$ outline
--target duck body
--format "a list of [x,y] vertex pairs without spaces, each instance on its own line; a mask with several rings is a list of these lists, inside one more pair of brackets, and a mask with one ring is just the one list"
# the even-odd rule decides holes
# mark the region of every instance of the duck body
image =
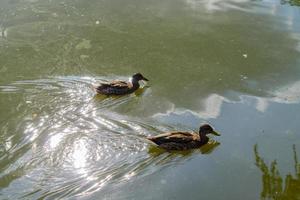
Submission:
[[129,94],[133,92],[139,88],[139,84],[137,84],[133,85],[132,83],[123,81],[114,81],[110,83],[103,83],[98,86],[95,88],[97,93],[107,95],[122,95]]
[[168,150],[186,150],[191,149],[198,148],[207,143],[208,143],[209,139],[206,135],[200,135],[196,133],[184,132],[168,132],[170,133],[165,133],[152,137],[148,137],[147,139],[151,141],[157,145],[159,147]]
[[205,124],[200,127],[199,132],[200,133],[182,132],[171,132],[160,134],[156,136],[148,137],[146,138],[155,144],[159,147],[168,150],[185,150],[198,148],[208,143],[209,139],[206,134],[213,134],[218,136],[221,135],[214,131],[212,127],[207,124]]
[[129,82],[123,81],[113,81],[109,83],[101,83],[99,86],[95,87],[96,92],[100,94],[107,95],[123,95],[132,93],[138,89],[139,89],[140,86],[139,81],[142,80],[149,81],[139,73],[138,73],[134,75],[133,75]]

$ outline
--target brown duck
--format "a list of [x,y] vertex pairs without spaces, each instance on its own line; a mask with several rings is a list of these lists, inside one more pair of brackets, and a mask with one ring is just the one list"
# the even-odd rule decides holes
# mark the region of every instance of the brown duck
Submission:
[[209,134],[213,134],[219,136],[221,135],[215,131],[214,130],[209,124],[205,124],[201,126],[199,130],[199,134],[195,133],[185,132],[171,132],[160,134],[156,136],[151,137],[147,137],[147,139],[158,145],[158,147],[168,150],[185,150],[197,148],[208,143],[209,139],[206,135]]
[[143,80],[148,81],[150,81],[144,77],[141,73],[137,73],[133,75],[129,81],[130,82],[122,81],[115,81],[108,83],[103,83],[96,87],[95,88],[96,92],[100,94],[109,95],[123,95],[132,93],[138,89],[139,89],[140,86],[139,81]]

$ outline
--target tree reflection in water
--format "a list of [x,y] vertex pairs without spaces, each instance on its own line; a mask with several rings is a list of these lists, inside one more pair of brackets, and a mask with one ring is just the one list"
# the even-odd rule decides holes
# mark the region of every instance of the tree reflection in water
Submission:
[[261,194],[261,199],[289,199],[293,200],[300,199],[300,165],[298,162],[296,150],[296,146],[293,144],[294,163],[295,173],[295,177],[290,173],[286,176],[283,183],[283,178],[280,174],[278,169],[276,160],[272,161],[272,162],[269,168],[262,158],[258,155],[257,145],[255,145],[254,150],[256,161],[256,166],[263,172],[262,178],[262,182],[263,188]]
[[281,4],[290,4],[292,6],[300,6],[300,0],[281,0]]

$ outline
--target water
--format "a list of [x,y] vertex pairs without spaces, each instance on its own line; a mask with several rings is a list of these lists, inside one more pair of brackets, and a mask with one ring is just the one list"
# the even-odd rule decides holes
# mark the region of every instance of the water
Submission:
[[[0,149],[0,199],[212,199],[300,199],[300,124],[300,70],[300,19],[299,0],[286,1],[206,0],[174,0],[156,1],[116,0],[112,1],[56,0],[1,0],[0,5]],[[200,149],[179,153],[168,153],[155,148],[145,140],[145,136],[155,135],[165,131],[178,130],[198,130],[200,123],[209,122],[221,133],[222,137],[212,137],[209,144]],[[133,94],[117,98],[105,98],[95,95],[91,86],[100,81],[129,78],[134,72],[140,72],[150,80],[147,86]]]

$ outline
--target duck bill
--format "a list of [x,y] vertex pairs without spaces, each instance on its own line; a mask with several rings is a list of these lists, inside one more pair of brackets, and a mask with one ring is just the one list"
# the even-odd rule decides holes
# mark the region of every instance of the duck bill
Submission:
[[220,135],[218,132],[214,131],[213,131],[210,133],[217,136],[221,136]]
[[142,80],[148,81],[150,81],[146,78],[144,76]]

